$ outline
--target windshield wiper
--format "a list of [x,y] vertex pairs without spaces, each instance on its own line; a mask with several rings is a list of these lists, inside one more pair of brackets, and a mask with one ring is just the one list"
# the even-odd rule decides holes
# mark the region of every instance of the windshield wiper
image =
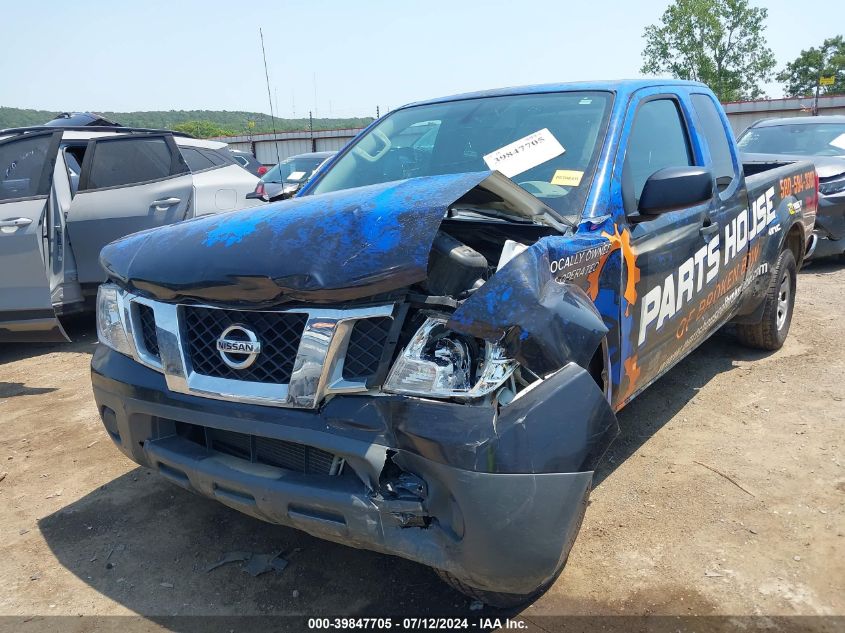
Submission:
[[459,216],[474,216],[497,219],[505,221],[523,224],[534,224],[536,223],[524,217],[487,208],[471,207],[457,207],[453,206],[449,208],[448,216],[453,218]]

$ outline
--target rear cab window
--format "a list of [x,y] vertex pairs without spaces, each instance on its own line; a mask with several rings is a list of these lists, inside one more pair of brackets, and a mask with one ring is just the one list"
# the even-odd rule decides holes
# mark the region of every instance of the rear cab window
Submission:
[[738,177],[738,173],[733,152],[728,141],[728,134],[733,134],[724,125],[718,109],[710,96],[703,94],[692,94],[691,99],[698,120],[700,131],[704,137],[710,152],[711,168],[719,193],[723,198],[729,194],[728,190]]

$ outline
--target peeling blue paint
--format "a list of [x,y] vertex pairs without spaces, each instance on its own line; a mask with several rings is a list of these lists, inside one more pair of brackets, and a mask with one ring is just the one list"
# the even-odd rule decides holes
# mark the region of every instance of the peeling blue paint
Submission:
[[490,171],[404,180],[285,201],[264,207],[204,217],[130,236],[109,245],[101,253],[102,266],[114,277],[150,295],[167,300],[184,297],[214,301],[229,301],[257,303],[290,300],[323,301],[323,293],[335,293],[330,300],[346,300],[401,288],[425,279],[432,242],[449,205],[486,179]]

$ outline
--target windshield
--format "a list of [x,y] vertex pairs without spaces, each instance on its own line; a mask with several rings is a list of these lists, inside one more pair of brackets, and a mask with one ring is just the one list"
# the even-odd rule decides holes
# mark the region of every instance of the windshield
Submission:
[[740,138],[737,143],[742,152],[753,153],[788,154],[814,156],[845,156],[845,122],[841,123],[831,123],[783,125],[749,128]]
[[558,93],[490,97],[405,108],[392,113],[366,134],[324,175],[311,192],[316,194],[421,176],[475,172],[497,169],[563,216],[580,216],[593,173],[609,116],[612,94],[604,92],[562,92]]
[[306,181],[321,163],[326,159],[323,157],[291,157],[286,159],[268,171],[261,179],[264,182],[283,183],[300,183]]

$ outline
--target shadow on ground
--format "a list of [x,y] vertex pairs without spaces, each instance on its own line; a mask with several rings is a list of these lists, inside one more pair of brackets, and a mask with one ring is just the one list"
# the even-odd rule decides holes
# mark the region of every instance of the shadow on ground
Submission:
[[699,390],[718,374],[736,369],[736,361],[755,361],[769,356],[772,352],[755,350],[742,346],[730,331],[721,330],[669,371],[617,414],[620,427],[620,435],[608,450],[596,471],[593,483],[594,487],[599,486],[617,467],[634,453],[698,394]]
[[[270,614],[388,616],[418,615],[471,616],[469,600],[444,585],[429,568],[404,560],[322,541],[295,530],[267,524],[177,488],[146,469],[137,468],[38,522],[41,533],[60,563],[89,586],[132,611],[164,623],[163,617],[174,615],[255,615]],[[595,485],[601,485],[623,461],[675,415],[714,375],[733,369],[735,359],[752,360],[766,355],[741,348],[729,335],[717,335],[620,413],[622,433],[597,473]],[[280,573],[272,572],[253,578],[237,562],[209,572],[207,568],[227,552],[248,551],[261,554],[280,553],[291,563]]]
[[845,267],[845,257],[840,258],[836,257],[829,257],[817,260],[813,260],[804,264],[799,274],[803,273],[810,274],[830,274],[838,271]]
[[93,353],[97,338],[94,313],[86,313],[63,318],[62,325],[72,342],[52,343],[0,343],[0,365],[37,356],[55,352]]

